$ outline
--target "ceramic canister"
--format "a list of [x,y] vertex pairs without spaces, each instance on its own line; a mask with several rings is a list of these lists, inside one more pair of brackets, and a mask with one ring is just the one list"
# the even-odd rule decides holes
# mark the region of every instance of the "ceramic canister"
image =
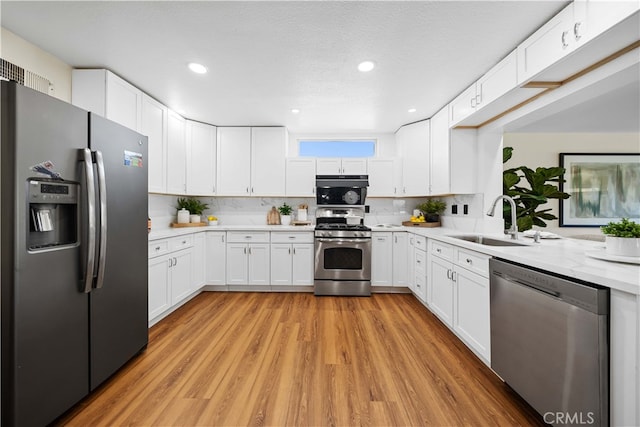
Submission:
[[190,214],[189,211],[183,208],[183,209],[178,210],[177,217],[177,223],[189,223],[190,218]]

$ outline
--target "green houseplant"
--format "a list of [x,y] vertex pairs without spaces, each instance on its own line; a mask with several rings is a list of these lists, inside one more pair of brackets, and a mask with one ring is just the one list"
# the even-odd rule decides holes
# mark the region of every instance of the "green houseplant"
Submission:
[[[547,203],[549,199],[566,199],[571,196],[567,193],[559,191],[558,186],[566,169],[559,167],[539,167],[534,170],[525,166],[503,170],[503,194],[512,197],[516,206],[516,217],[518,229],[523,232],[530,229],[535,225],[541,227],[546,227],[546,221],[558,218],[550,212],[552,208],[539,209],[540,205]],[[503,215],[506,230],[511,227],[511,208],[509,204],[504,204]],[[512,157],[513,147],[503,147],[503,165]],[[520,185],[523,177],[526,181],[526,186]]]
[[177,198],[177,208],[187,210],[190,214],[190,222],[195,223],[202,222],[200,217],[203,213],[208,207],[208,205],[195,198],[189,197],[191,198]]
[[611,222],[600,228],[605,235],[606,253],[610,255],[640,257],[640,225],[626,218],[622,218],[619,222]]
[[447,205],[444,201],[437,199],[428,199],[427,201],[416,206],[416,209],[420,210],[423,214],[425,216],[426,222],[439,222],[440,216],[446,209]]
[[290,206],[285,202],[280,206],[279,205],[278,210],[281,215],[281,224],[284,225],[288,225],[291,223],[291,219],[292,207]]

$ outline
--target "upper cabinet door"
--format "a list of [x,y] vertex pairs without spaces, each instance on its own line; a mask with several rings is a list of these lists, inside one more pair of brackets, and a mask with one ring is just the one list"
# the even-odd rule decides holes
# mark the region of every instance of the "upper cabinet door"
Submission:
[[251,127],[217,127],[217,170],[216,174],[217,188],[217,195],[232,196],[249,196],[251,184]]
[[187,156],[186,170],[187,178],[187,194],[205,196],[215,194],[216,147],[216,127],[211,125],[201,123],[187,120],[186,124]]
[[107,84],[106,116],[107,118],[136,131],[140,131],[141,114],[142,92],[138,89],[112,73],[106,72]]
[[450,110],[451,118],[450,116],[451,125],[455,125],[475,112],[478,101],[476,90],[476,83],[473,84],[452,101],[450,105]]
[[430,184],[430,194],[437,195],[441,195],[450,193],[450,131],[448,121],[448,111],[446,107],[437,113],[431,118],[430,129],[431,133],[430,144],[430,163],[431,167]]
[[185,131],[186,123],[185,119],[173,111],[169,110],[168,113],[167,152],[167,192],[171,194],[186,194],[186,146]]
[[587,42],[598,36],[640,9],[640,2],[636,0],[574,0],[574,15],[575,17],[571,35],[579,45]]
[[316,160],[313,158],[288,158],[286,161],[286,196],[305,197],[314,197],[315,195]]
[[476,85],[477,97],[477,108],[483,108],[509,91],[517,86],[517,53],[515,49],[514,51],[497,64],[482,77],[478,81]]
[[341,174],[348,175],[363,175],[367,174],[367,160],[360,158],[343,158],[341,162],[342,166]]
[[338,175],[342,173],[342,162],[340,158],[318,158],[316,161],[316,171],[317,175]]
[[517,47],[518,83],[521,84],[530,80],[537,74],[574,50],[576,45],[573,37],[574,11],[574,3],[570,4]]
[[399,163],[399,159],[387,159],[373,158],[367,160],[367,166],[369,183],[369,187],[367,192],[367,196],[378,197],[394,197],[398,195],[397,191],[398,189],[399,183],[397,179],[398,175]]
[[430,125],[429,120],[426,120],[404,126],[398,130],[396,135],[399,154],[402,159],[403,165],[403,175],[402,196],[425,196],[429,194],[429,181],[430,173],[429,154]]
[[251,195],[260,196],[285,196],[286,155],[287,130],[283,127],[253,127],[251,130]]
[[153,192],[162,193],[166,192],[167,146],[167,129],[168,111],[166,107],[145,94],[142,95],[141,134],[148,136],[148,184],[149,192]]

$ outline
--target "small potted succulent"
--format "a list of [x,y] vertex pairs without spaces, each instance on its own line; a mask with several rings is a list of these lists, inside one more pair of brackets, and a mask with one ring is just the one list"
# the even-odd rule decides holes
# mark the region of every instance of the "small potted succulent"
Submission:
[[600,228],[605,236],[605,243],[606,247],[605,252],[610,255],[621,256],[640,257],[640,225],[626,218],[622,218],[619,222],[611,222]]
[[427,222],[440,222],[440,216],[446,209],[447,205],[444,201],[437,199],[428,199],[426,202],[419,204],[416,208],[421,211],[425,218]]
[[[177,202],[177,206],[179,210],[184,210],[188,211],[190,215],[190,223],[201,223],[201,216],[208,207],[208,205],[195,198],[178,198]],[[178,222],[180,222],[180,211],[179,211]]]
[[281,224],[284,225],[288,225],[291,223],[291,219],[292,207],[290,206],[285,202],[279,208],[278,206],[278,210],[281,216]]

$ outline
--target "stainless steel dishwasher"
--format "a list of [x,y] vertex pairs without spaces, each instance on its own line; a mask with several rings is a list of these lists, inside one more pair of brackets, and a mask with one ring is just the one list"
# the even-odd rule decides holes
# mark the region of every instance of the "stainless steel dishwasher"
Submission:
[[556,276],[550,273],[495,259],[490,259],[490,271],[491,367],[502,379],[537,411],[541,414],[545,422],[554,425],[609,425],[609,289]]

